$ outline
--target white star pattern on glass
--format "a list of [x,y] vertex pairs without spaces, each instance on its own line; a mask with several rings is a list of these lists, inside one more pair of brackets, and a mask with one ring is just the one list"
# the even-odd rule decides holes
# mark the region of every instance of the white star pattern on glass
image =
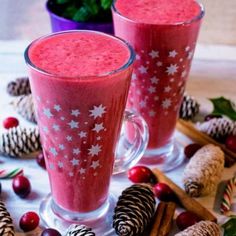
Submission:
[[179,58],[181,59],[178,61],[183,62],[183,58]]
[[80,153],[80,149],[78,148],[74,148],[73,150],[73,154],[78,155]]
[[60,105],[54,105],[54,109],[58,112],[62,110]]
[[92,175],[97,176],[99,174],[96,172]]
[[171,78],[170,81],[172,83],[176,80],[173,78]]
[[79,173],[81,174],[85,174],[86,173],[86,169],[82,168],[80,168]]
[[74,157],[70,162],[71,162],[73,166],[75,166],[79,165],[79,160],[75,159]]
[[41,100],[40,96],[36,96],[37,101],[40,102]]
[[58,167],[61,168],[65,167],[64,166],[63,162],[59,161],[58,163]]
[[137,76],[134,72],[132,75],[132,80],[137,80]]
[[186,53],[187,52],[190,50],[190,46],[187,46],[185,49]]
[[68,155],[64,155],[64,158],[67,159],[68,157]]
[[106,111],[105,112],[106,107],[101,104],[98,106],[94,106],[92,110],[88,111],[92,113],[89,115],[95,119],[98,117],[99,117],[101,118]]
[[169,57],[175,58],[178,53],[174,50],[169,52]]
[[43,110],[43,114],[48,118],[54,117],[53,116],[53,114],[51,112],[49,108],[44,108]]
[[97,133],[98,133],[103,130],[104,130],[104,128],[103,123],[99,123],[101,124],[95,124],[95,126],[92,130],[96,132]]
[[136,56],[136,60],[140,60],[140,57],[137,53]]
[[141,74],[146,74],[147,72],[147,67],[141,66],[137,69],[139,70]]
[[99,136],[96,138],[99,142],[101,139],[101,137]]
[[72,141],[72,136],[68,136],[66,137],[67,141]]
[[181,75],[182,78],[186,77],[187,73],[187,72],[188,71],[184,70]]
[[69,176],[72,177],[74,176],[74,173],[73,172],[69,172]]
[[99,160],[95,161],[92,161],[92,165],[90,167],[94,169],[94,170],[100,166],[99,161]]
[[54,166],[52,162],[51,164],[50,162],[49,167],[51,170],[54,170]]
[[141,95],[141,91],[139,89],[138,91],[137,89],[136,94]]
[[71,113],[72,116],[78,117],[80,114],[80,113],[79,109],[75,109],[77,110],[72,110]]
[[168,98],[163,101],[162,102],[162,106],[164,109],[168,109],[171,105],[172,103],[171,99]]
[[152,86],[151,85],[148,89],[149,93],[151,94],[156,92],[156,88]]
[[80,131],[82,132],[78,132],[80,133],[78,134],[80,138],[83,138],[87,137],[87,133],[83,131]]
[[47,133],[49,132],[48,127],[44,126],[43,129],[44,132]]
[[178,71],[178,67],[177,64],[172,64],[168,67],[167,67],[166,71],[168,74],[169,75],[173,75]]
[[56,131],[60,131],[60,126],[55,124],[51,127]]
[[158,95],[157,97],[156,95],[154,98],[155,101],[158,101],[159,99]]
[[164,64],[160,61],[159,61],[155,64],[159,67],[160,67]]
[[152,109],[149,113],[150,118],[151,117],[154,117],[156,114],[157,113],[153,110]]
[[151,83],[154,84],[158,84],[159,80],[156,76],[155,76],[151,78]]
[[58,154],[58,153],[55,148],[52,148],[51,146],[50,151],[55,158]]
[[149,54],[149,56],[153,57],[152,58],[152,59],[160,57],[159,56],[159,51],[152,50]]
[[96,155],[97,156],[101,150],[101,146],[97,144],[98,145],[92,145],[90,149],[88,149],[89,153],[89,155],[95,156]]
[[171,87],[170,86],[166,86],[164,89],[165,94],[166,93],[169,93],[171,91]]
[[139,104],[141,108],[142,108],[146,107],[147,103],[146,105],[146,101],[142,100],[141,100]]
[[71,120],[68,124],[72,130],[73,129],[79,128],[78,124],[79,126],[79,124],[80,123],[73,120]]
[[65,119],[65,117],[60,117],[60,118],[63,122]]
[[188,54],[188,55],[187,59],[191,60],[193,56],[193,51],[190,51]]
[[61,150],[65,150],[65,146],[63,144],[59,144],[59,149]]

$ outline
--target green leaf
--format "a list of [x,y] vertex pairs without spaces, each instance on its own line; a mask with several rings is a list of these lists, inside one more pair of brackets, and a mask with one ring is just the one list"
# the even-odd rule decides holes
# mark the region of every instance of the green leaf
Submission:
[[76,7],[72,5],[73,6],[69,6],[64,10],[63,15],[63,17],[71,19],[73,19],[73,17],[76,13],[77,12],[77,8]]
[[87,21],[90,17],[91,15],[87,8],[86,7],[82,7],[76,11],[73,17],[73,20],[83,22]]
[[98,14],[99,11],[99,7],[96,1],[97,0],[84,0],[83,3],[84,6],[91,15],[95,15]]
[[63,4],[68,3],[71,1],[69,0],[57,0],[58,5],[59,4]]
[[224,115],[235,121],[236,121],[236,111],[232,102],[229,100],[223,97],[219,97],[219,98],[210,99],[211,102],[213,103],[214,109],[212,114],[217,115]]
[[236,216],[234,216],[224,224],[222,226],[224,229],[224,236],[236,236]]
[[106,10],[110,8],[112,4],[112,0],[101,0],[101,5],[104,10]]

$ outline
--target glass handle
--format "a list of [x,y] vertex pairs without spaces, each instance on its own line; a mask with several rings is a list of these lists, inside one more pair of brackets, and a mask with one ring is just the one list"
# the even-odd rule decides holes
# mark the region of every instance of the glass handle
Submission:
[[119,141],[117,147],[116,152],[116,156],[113,170],[113,174],[117,174],[125,171],[136,164],[140,160],[144,153],[146,149],[148,143],[149,137],[148,127],[144,119],[139,115],[129,111],[125,111],[123,124]]

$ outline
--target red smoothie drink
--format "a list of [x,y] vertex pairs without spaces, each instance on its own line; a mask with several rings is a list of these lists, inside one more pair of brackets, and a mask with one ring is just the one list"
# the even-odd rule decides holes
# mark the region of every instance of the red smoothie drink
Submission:
[[28,61],[31,85],[37,113],[37,118],[50,181],[53,200],[61,208],[69,211],[85,213],[99,208],[107,199],[109,185],[113,167],[115,149],[119,135],[130,83],[132,68],[132,54],[126,43],[116,38],[104,34],[87,31],[70,31],[43,37],[33,42],[26,51],[26,60]]
[[[145,119],[149,126],[150,138],[146,156],[152,158],[156,158],[157,163],[164,164],[167,160],[167,156],[173,148],[172,139],[180,106],[189,72],[203,13],[202,7],[194,0],[125,0],[116,0],[113,6],[113,14],[115,34],[129,42],[136,51],[136,60],[134,66],[134,70],[127,106],[139,112]],[[158,160],[158,156],[163,158]]]

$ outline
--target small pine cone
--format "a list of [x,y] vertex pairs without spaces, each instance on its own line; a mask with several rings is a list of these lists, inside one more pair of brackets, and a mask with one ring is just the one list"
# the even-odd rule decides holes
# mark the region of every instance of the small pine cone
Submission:
[[13,222],[10,215],[5,206],[3,202],[0,199],[0,236],[13,236],[15,235],[14,230]]
[[174,235],[176,236],[219,236],[221,235],[220,228],[216,223],[209,221],[201,221],[189,227],[183,231],[177,234]]
[[0,135],[0,153],[13,157],[22,157],[28,154],[41,150],[41,146],[39,133],[38,128],[29,128],[29,129],[17,127],[18,128],[13,128],[7,131],[7,132]]
[[215,190],[217,185],[221,178],[223,172],[224,166],[224,154],[220,148],[211,144],[206,145],[196,152],[184,169],[183,178],[184,187],[186,192],[192,197],[197,197],[207,195],[211,193]]
[[36,119],[34,106],[33,101],[32,94],[28,94],[30,95],[26,95],[15,98],[15,99],[12,103],[12,104],[16,111],[17,112],[23,117],[29,121],[35,123],[37,123]]
[[121,196],[119,198],[116,206],[114,211],[113,222],[113,227],[118,235],[123,236],[136,236],[142,234],[147,226],[149,225],[153,216],[155,212],[155,199],[154,195],[152,191],[149,187],[142,185],[135,184],[123,191]]
[[30,94],[31,92],[30,86],[29,79],[28,77],[24,77],[22,78],[18,78],[14,81],[10,81],[12,82],[8,83],[7,88],[8,93],[13,96],[17,96]]
[[199,112],[199,108],[200,106],[199,104],[194,97],[190,96],[186,94],[185,94],[180,108],[179,117],[186,120],[190,120],[194,118]]
[[224,117],[222,118],[214,118],[208,121],[201,123],[197,123],[196,127],[197,129],[213,138],[213,139],[221,141],[225,139],[228,135],[233,134],[235,134],[236,136],[236,122]]
[[95,236],[95,234],[96,233],[92,232],[91,228],[89,228],[83,225],[80,225],[72,224],[68,229],[65,236]]

